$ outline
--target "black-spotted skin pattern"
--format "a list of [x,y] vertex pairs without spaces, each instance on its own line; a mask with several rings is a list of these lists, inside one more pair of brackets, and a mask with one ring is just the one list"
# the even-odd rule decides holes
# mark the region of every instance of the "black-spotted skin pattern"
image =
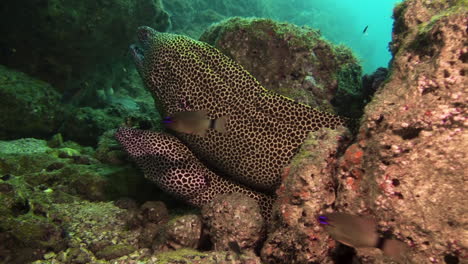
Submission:
[[218,194],[232,193],[236,192],[245,194],[258,202],[263,214],[268,220],[271,214],[271,209],[273,202],[273,197],[262,193],[257,192],[249,188],[228,180],[217,175],[204,166],[180,140],[173,136],[166,134],[151,131],[147,131],[130,128],[120,128],[115,135],[117,139],[128,153],[135,161],[143,171],[146,178],[156,183],[161,189],[194,206],[200,207],[209,202]]
[[260,191],[272,192],[280,185],[282,172],[298,149],[309,132],[324,127],[334,128],[345,123],[343,119],[331,114],[322,112],[305,105],[297,103],[288,98],[273,93],[264,88],[245,70],[238,64],[208,44],[194,40],[184,36],[157,32],[147,27],[141,27],[139,31],[139,38],[144,40],[143,52],[145,57],[141,63],[137,63],[137,67],[147,87],[152,93],[163,115],[168,116],[181,111],[206,110],[209,118],[214,119],[223,116],[228,116],[226,127],[228,133],[224,134],[210,129],[204,137],[173,132],[197,157],[235,180]]

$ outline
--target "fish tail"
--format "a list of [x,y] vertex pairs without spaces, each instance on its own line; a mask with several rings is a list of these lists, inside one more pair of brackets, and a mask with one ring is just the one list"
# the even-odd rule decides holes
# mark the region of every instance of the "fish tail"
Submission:
[[227,132],[226,127],[227,120],[227,116],[224,116],[219,118],[215,120],[214,119],[214,124],[213,128],[217,131],[221,133],[225,133]]

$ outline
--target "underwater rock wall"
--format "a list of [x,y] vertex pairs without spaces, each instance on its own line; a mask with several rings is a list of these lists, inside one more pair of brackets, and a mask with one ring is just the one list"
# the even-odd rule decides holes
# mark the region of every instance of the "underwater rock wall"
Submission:
[[243,66],[250,73],[266,88],[305,104],[330,112],[337,112],[356,117],[360,115],[364,101],[361,94],[361,68],[350,49],[340,45],[334,45],[321,37],[319,31],[306,27],[299,27],[292,24],[278,22],[268,19],[234,17],[213,25],[202,34],[200,40],[208,43],[214,46]]
[[[377,217],[382,230],[405,242],[411,249],[408,257],[415,263],[457,263],[467,256],[468,241],[466,234],[468,223],[466,218],[467,166],[468,162],[466,151],[468,145],[467,124],[467,82],[466,72],[468,65],[467,27],[468,7],[466,1],[432,1],[410,0],[399,5],[394,12],[395,20],[393,40],[391,46],[394,56],[389,78],[381,86],[366,109],[356,143],[348,151],[343,160],[340,175],[341,190],[336,203],[341,210],[353,212],[369,212]],[[362,158],[352,160],[358,153]]]
[[0,4],[0,64],[22,71],[49,83],[57,89],[62,92],[66,89],[70,96],[90,86],[104,88],[112,84],[113,79],[119,79],[124,73],[123,68],[127,66],[122,62],[127,50],[129,40],[133,39],[135,28],[143,24],[150,25],[163,31],[169,27],[169,16],[162,8],[160,1],[147,0],[129,1],[125,0],[115,1],[76,1],[68,0],[34,1],[30,0],[24,1],[4,0]]
[[[311,135],[285,173],[268,238],[261,252],[263,263],[340,263],[334,254],[343,250],[317,225],[316,215],[330,209],[354,214],[375,216],[382,234],[405,242],[409,250],[407,257],[411,263],[463,263],[467,255],[466,185],[467,157],[466,71],[468,62],[467,23],[467,1],[434,1],[408,0],[395,9],[394,39],[390,47],[395,57],[387,79],[378,88],[375,80],[369,89],[378,91],[366,109],[355,143],[343,150],[345,131],[320,130]],[[257,215],[259,210],[235,197],[220,199],[203,219],[195,212],[172,218],[164,203],[151,201],[161,193],[143,180],[134,168],[114,166],[126,162],[119,149],[109,137],[110,132],[101,138],[97,152],[70,142],[64,142],[58,134],[49,142],[32,139],[0,142],[0,260],[9,263],[27,263],[38,258],[37,263],[107,263],[111,261],[123,263],[137,262],[152,263],[261,263],[251,248],[258,243],[257,221],[251,220],[251,226],[235,225],[235,218],[229,219],[229,215]],[[59,95],[49,85],[1,67],[0,92],[11,104],[2,109],[2,137],[52,134],[58,129],[57,120],[63,120]],[[277,23],[266,20],[250,20],[265,26],[257,37],[249,24],[233,31],[247,38],[258,37],[248,45],[241,45],[236,37],[218,26],[208,34],[210,41],[231,55],[264,82],[274,86],[279,81],[277,73],[290,68],[280,63],[283,52],[275,53],[274,43],[284,45],[296,37],[295,33],[285,38]],[[98,89],[103,104],[117,101],[121,107],[106,108],[106,115],[93,108],[74,109],[61,129],[64,134],[83,143],[95,145],[100,134],[121,122],[116,116],[124,116],[130,112],[153,113],[143,101],[132,102],[125,97],[141,94],[130,76],[122,86],[125,91],[120,97],[105,89]],[[360,250],[350,252],[347,259],[362,263],[393,263],[378,250]],[[201,231],[202,221],[217,224],[208,232],[220,234],[216,241],[220,248],[229,248],[232,252],[201,252],[179,248],[207,249],[205,231]],[[286,53],[298,59],[286,62],[299,67],[320,69],[320,64],[303,64],[296,51],[310,46],[291,45]],[[334,58],[332,69],[339,69],[339,63],[349,63],[351,71],[345,76],[353,85],[354,60],[345,49],[343,57]],[[273,64],[253,52],[257,43],[267,43],[264,53],[275,58]],[[283,86],[303,88],[291,72]],[[332,74],[322,83],[337,83],[336,71],[324,71],[321,75]],[[125,123],[145,126],[145,118],[126,118]],[[330,100],[334,85],[325,86],[328,90],[315,96]],[[328,52],[317,62],[326,61],[334,47],[319,45]],[[146,202],[139,206],[135,200],[121,197],[139,195]],[[320,43],[313,30],[297,29],[312,35],[315,42]],[[10,56],[14,51],[7,47],[0,56]],[[241,243],[237,248],[230,243],[233,238]],[[44,69],[57,69],[63,64],[58,63]],[[274,71],[263,65],[281,65]],[[19,125],[14,121],[21,118],[28,126]],[[291,97],[298,91],[284,90]],[[6,11],[2,1],[0,13]],[[320,102],[329,107],[329,101]],[[12,125],[18,130],[9,131]],[[116,3],[102,2],[112,6]]]
[[309,134],[298,153],[284,171],[282,185],[277,189],[278,198],[274,205],[272,221],[268,231],[268,237],[261,251],[262,260],[266,263],[334,263],[329,253],[330,244],[327,240],[328,236],[317,220],[317,215],[321,209],[331,206],[335,201],[334,177],[336,168],[335,164],[343,146],[349,142],[349,134],[343,126],[335,130],[323,128]]
[[1,100],[0,109],[0,139],[15,139],[25,137],[36,137],[38,138],[52,136],[59,128],[64,119],[63,106],[60,101],[61,95],[49,84],[31,77],[23,73],[12,70],[0,65],[0,96]]
[[[308,145],[316,142],[312,141],[303,145],[302,150],[295,158],[299,163],[292,163],[280,188],[272,229],[262,251],[262,260],[268,263],[308,263],[312,260],[322,263],[340,263],[353,258],[360,263],[461,263],[467,256],[468,245],[466,230],[468,223],[466,219],[467,163],[466,150],[468,146],[467,127],[467,80],[466,75],[468,51],[467,28],[468,7],[465,1],[427,1],[414,0],[404,2],[395,9],[394,41],[390,45],[395,56],[387,79],[380,86],[365,111],[356,141],[343,152],[338,151],[327,159],[319,154],[329,148],[338,150],[333,140],[314,150],[307,150]],[[407,245],[407,251],[393,257],[386,256],[378,249],[358,249],[354,252],[335,244],[331,244],[314,221],[319,214],[333,209],[337,211],[374,217],[378,222],[378,227],[383,237],[398,239]],[[320,171],[320,177],[303,177],[315,173],[296,171],[302,167]],[[322,161],[323,170],[317,169],[317,161]],[[316,155],[316,161],[307,159]],[[371,91],[377,88],[370,84]],[[387,75],[383,70],[379,75]]]

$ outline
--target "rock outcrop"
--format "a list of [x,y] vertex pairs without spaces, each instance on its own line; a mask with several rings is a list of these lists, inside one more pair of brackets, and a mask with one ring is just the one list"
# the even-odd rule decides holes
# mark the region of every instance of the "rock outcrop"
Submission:
[[356,143],[349,148],[341,163],[339,194],[335,206],[341,210],[355,212],[369,211],[380,221],[379,225],[382,232],[406,242],[411,248],[408,258],[414,263],[457,263],[467,255],[468,239],[466,231],[468,224],[466,217],[467,167],[468,162],[466,151],[468,146],[467,121],[467,82],[466,71],[468,66],[467,27],[468,8],[465,1],[428,1],[412,0],[404,2],[396,7],[393,41],[391,47],[394,57],[388,79],[382,85],[366,108]]
[[363,107],[361,91],[361,68],[350,49],[339,45],[334,45],[321,37],[319,31],[306,27],[299,27],[292,24],[275,22],[269,19],[254,19],[235,17],[223,21],[210,27],[199,39],[214,46],[243,66],[249,72],[266,88],[305,104],[327,111],[355,117],[359,116]]

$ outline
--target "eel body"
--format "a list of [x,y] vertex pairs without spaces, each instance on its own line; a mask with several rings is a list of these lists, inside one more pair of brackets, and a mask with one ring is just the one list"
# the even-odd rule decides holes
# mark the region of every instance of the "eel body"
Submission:
[[143,171],[146,178],[154,182],[164,191],[196,207],[200,207],[209,202],[218,194],[233,193],[242,193],[254,199],[258,202],[262,215],[268,220],[271,215],[271,210],[274,199],[273,197],[256,191],[219,176],[211,171],[203,165],[183,143],[172,135],[150,131],[121,127],[117,132],[115,136],[124,148]]
[[267,90],[258,83],[255,78],[235,62],[210,45],[185,36],[158,32],[148,27],[140,27],[137,32],[139,43],[130,47],[137,68],[146,86],[152,94],[162,116],[169,116],[186,111],[205,111],[211,120],[227,116],[226,134],[211,129],[203,136],[174,132],[175,136],[201,161],[235,181],[258,191],[271,193],[280,185],[282,172],[298,149],[309,132],[314,131],[322,127],[335,128],[346,123],[344,119],[329,113],[322,112]]

